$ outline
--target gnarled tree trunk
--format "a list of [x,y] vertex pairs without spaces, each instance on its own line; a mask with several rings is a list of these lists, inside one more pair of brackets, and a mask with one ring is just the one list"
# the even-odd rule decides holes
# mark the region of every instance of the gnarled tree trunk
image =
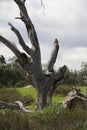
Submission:
[[10,22],[9,24],[10,26],[12,31],[15,33],[19,41],[19,44],[22,46],[23,50],[27,53],[23,53],[8,40],[2,36],[0,34],[0,41],[3,43],[17,56],[19,63],[26,71],[30,76],[31,78],[31,83],[36,89],[38,97],[37,100],[38,101],[37,106],[40,111],[43,107],[52,103],[52,99],[53,93],[56,88],[56,83],[61,81],[64,77],[66,70],[66,66],[61,67],[58,72],[54,73],[54,69],[53,68],[56,61],[57,56],[59,48],[58,40],[56,39],[55,38],[54,44],[54,48],[53,48],[51,56],[48,62],[45,70],[42,69],[41,56],[41,55],[38,38],[33,24],[27,12],[25,5],[25,0],[14,0],[14,2],[18,5],[20,12],[20,17],[15,18],[23,21],[25,25],[28,35],[29,38],[31,42],[32,47],[27,46],[20,33]]

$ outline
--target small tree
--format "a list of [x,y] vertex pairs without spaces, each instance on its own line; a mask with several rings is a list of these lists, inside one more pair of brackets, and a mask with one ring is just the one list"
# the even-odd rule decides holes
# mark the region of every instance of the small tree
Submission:
[[54,47],[50,58],[48,62],[45,70],[42,69],[41,56],[40,48],[38,38],[33,24],[28,14],[25,5],[25,1],[27,0],[14,0],[14,2],[18,5],[20,12],[20,17],[15,18],[23,21],[26,27],[26,28],[28,35],[29,38],[31,42],[32,48],[31,48],[25,44],[25,42],[22,37],[19,31],[10,23],[9,24],[11,28],[11,29],[16,35],[19,41],[19,44],[22,46],[23,50],[28,54],[26,55],[25,53],[21,53],[16,46],[15,46],[8,40],[2,36],[0,34],[0,41],[3,43],[17,56],[19,64],[23,67],[30,76],[31,78],[31,84],[36,88],[37,94],[37,107],[40,111],[45,106],[51,104],[52,102],[52,97],[54,92],[57,87],[56,84],[61,81],[64,77],[66,70],[66,66],[61,67],[57,73],[54,73],[54,69],[53,68],[56,61],[57,56],[59,48],[58,40],[56,38],[54,42]]

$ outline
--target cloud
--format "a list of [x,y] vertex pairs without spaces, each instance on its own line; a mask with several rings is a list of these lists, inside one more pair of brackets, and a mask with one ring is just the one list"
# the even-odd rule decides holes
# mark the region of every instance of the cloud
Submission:
[[[87,49],[87,15],[86,11],[87,9],[86,4],[87,6],[87,0],[54,0],[56,1],[51,0],[47,1],[43,0],[43,2],[45,6],[44,15],[43,14],[43,9],[39,0],[36,2],[33,0],[30,1],[26,0],[26,4],[28,11],[29,14],[36,29],[40,43],[42,55],[42,59],[45,63],[48,61],[53,44],[54,39],[57,38],[59,39],[60,49],[57,61],[56,66],[60,66],[64,64],[68,65],[71,68],[80,68],[80,65],[82,61],[87,61],[86,55]],[[16,42],[16,45],[18,42],[16,36],[10,31],[10,27],[8,27],[7,23],[10,21],[13,25],[19,29],[25,41],[29,44],[29,40],[27,36],[26,30],[24,25],[21,21],[17,20],[14,20],[15,17],[19,16],[19,10],[16,4],[12,1],[8,2],[3,0],[0,4],[0,33],[9,39]],[[1,49],[1,45],[0,47]]]
[[1,47],[0,51],[0,55],[3,55],[6,59],[7,60],[10,58],[8,57],[13,57],[14,56],[13,52],[4,45],[0,43],[0,49]]
[[[70,69],[75,69],[79,70],[81,67],[81,63],[85,61],[87,61],[87,56],[86,51],[87,53],[87,48],[83,47],[77,47],[73,48],[68,48],[59,50],[61,51],[61,55],[60,53],[59,56],[60,54],[59,61],[60,66],[63,64],[67,65]],[[58,60],[57,63],[58,65]]]
[[45,16],[41,15],[41,11],[35,11],[34,7],[33,9],[32,7],[32,17],[36,27],[38,31],[39,36],[42,41],[44,40],[45,43],[47,43],[46,41],[49,39],[53,40],[53,38],[58,37],[61,42],[62,42],[61,44],[66,47],[68,47],[83,46],[87,47],[87,43],[86,45],[87,39],[87,28],[86,30],[87,24],[87,17],[86,8],[85,3],[86,5],[86,0],[82,1],[83,0],[70,0],[72,1],[66,0],[67,1],[61,0],[50,1],[51,2],[47,1],[46,2],[45,7],[46,5],[45,12]]

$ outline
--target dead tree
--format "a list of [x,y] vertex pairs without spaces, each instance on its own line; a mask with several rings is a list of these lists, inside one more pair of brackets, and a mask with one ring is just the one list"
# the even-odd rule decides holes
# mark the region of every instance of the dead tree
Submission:
[[[19,31],[10,23],[9,24],[11,28],[11,29],[16,35],[19,41],[19,43],[22,47],[23,49],[26,53],[19,52],[21,51],[8,40],[2,36],[0,34],[0,41],[6,45],[16,56],[18,59],[19,63],[30,76],[31,78],[31,84],[36,88],[37,94],[37,106],[40,111],[43,107],[52,103],[52,97],[54,92],[57,87],[56,85],[58,81],[59,82],[62,81],[65,75],[66,70],[66,66],[64,65],[63,67],[59,68],[59,71],[55,73],[53,69],[54,65],[56,61],[57,56],[59,48],[58,40],[56,38],[54,42],[54,47],[52,51],[52,53],[48,62],[45,70],[42,69],[41,56],[40,48],[38,39],[37,34],[35,30],[34,26],[27,12],[27,10],[25,4],[25,0],[14,0],[14,2],[18,5],[20,12],[20,17],[15,18],[18,19],[22,20],[22,22],[24,22],[27,32],[29,38],[32,46],[31,48],[27,45],[26,44],[21,35]],[[27,52],[27,56],[26,54]],[[31,61],[30,59],[31,57]]]

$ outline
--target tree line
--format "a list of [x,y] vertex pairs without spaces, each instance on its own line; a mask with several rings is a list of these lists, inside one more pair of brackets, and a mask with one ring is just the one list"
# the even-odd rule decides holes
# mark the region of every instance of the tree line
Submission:
[[0,87],[20,87],[25,85],[29,83],[28,79],[29,81],[27,74],[26,73],[21,66],[17,63],[16,58],[17,57],[14,57],[10,58],[8,63],[6,63],[6,60],[4,56],[2,54],[0,57]]
[[[13,58],[9,59],[9,63],[6,63],[6,60],[4,56],[2,54],[0,57],[0,87],[21,87],[27,84],[30,84],[29,75],[28,76],[24,69],[20,66],[16,59],[16,57],[11,57]],[[68,68],[63,82],[64,84],[74,86],[82,86],[87,85],[87,62],[82,62],[81,67],[81,69],[79,71],[75,70],[71,70],[67,67]]]
[[87,84],[87,62],[82,62],[81,65],[81,69],[77,71],[78,70],[70,70],[68,67],[67,71],[64,81],[65,84],[75,86],[86,86]]

